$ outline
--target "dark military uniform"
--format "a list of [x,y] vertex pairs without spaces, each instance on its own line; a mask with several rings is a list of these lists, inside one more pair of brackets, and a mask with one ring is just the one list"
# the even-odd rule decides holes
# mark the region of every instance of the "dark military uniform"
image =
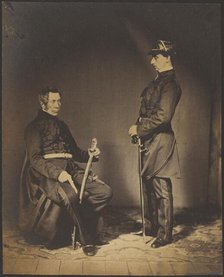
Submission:
[[141,95],[142,100],[137,125],[137,132],[143,144],[142,161],[142,175],[145,187],[145,210],[146,218],[152,233],[165,241],[171,241],[172,237],[173,207],[173,203],[171,177],[179,177],[180,173],[175,138],[171,123],[175,110],[181,95],[181,89],[175,77],[174,69],[160,73],[157,78],[151,82],[144,90]]
[[[47,241],[53,240],[61,221],[61,217],[68,217],[72,223],[78,226],[80,238],[82,244],[93,244],[96,236],[98,219],[102,210],[108,203],[112,196],[112,191],[110,187],[99,179],[95,179],[90,174],[86,184],[83,203],[79,204],[78,196],[74,191],[68,182],[62,183],[58,182],[58,177],[64,169],[71,175],[76,186],[80,189],[83,176],[84,170],[78,166],[76,162],[88,162],[88,152],[80,149],[73,138],[66,124],[54,116],[40,110],[37,116],[27,127],[25,131],[25,137],[27,153],[27,159],[25,163],[21,177],[20,202],[20,224],[21,230],[25,233],[34,232]],[[45,159],[44,154],[67,153],[72,154],[72,158],[57,158]],[[94,157],[93,161],[98,160]]]

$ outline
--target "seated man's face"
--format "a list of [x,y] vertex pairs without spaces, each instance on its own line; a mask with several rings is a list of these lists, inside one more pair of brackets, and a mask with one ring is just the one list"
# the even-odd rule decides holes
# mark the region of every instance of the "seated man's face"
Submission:
[[57,116],[60,110],[61,106],[61,97],[59,93],[57,93],[49,92],[48,98],[48,102],[44,110],[48,113],[54,116]]

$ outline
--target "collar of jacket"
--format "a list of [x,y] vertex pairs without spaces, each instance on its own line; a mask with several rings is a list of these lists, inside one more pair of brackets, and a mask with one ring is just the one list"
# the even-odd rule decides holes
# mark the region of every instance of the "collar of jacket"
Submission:
[[38,112],[38,116],[39,118],[50,119],[59,120],[57,116],[54,116],[46,112],[41,109],[40,108]]
[[176,74],[175,73],[174,69],[171,69],[171,70],[160,72],[158,74],[158,78],[157,79],[163,78],[166,77],[172,77]]

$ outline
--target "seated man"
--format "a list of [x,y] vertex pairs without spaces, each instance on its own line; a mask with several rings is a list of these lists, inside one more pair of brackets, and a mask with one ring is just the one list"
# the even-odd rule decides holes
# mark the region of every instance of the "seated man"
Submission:
[[[95,176],[90,174],[87,180],[82,203],[79,203],[79,192],[84,174],[84,170],[78,166],[76,162],[87,162],[89,157],[89,152],[79,149],[66,124],[57,117],[61,107],[61,92],[56,89],[49,88],[44,90],[39,95],[39,100],[41,107],[37,116],[26,128],[25,133],[25,137],[27,157],[23,169],[21,177],[20,202],[20,225],[21,229],[24,233],[32,231],[40,236],[52,239],[55,233],[55,228],[60,227],[59,218],[62,212],[67,216],[78,229],[79,233],[79,240],[82,246],[83,252],[87,255],[94,255],[96,251],[95,245],[104,244],[99,238],[97,231],[97,227],[100,216],[103,209],[108,203],[112,196],[112,191],[110,187]],[[100,151],[97,147],[93,153],[93,162],[97,161]]]

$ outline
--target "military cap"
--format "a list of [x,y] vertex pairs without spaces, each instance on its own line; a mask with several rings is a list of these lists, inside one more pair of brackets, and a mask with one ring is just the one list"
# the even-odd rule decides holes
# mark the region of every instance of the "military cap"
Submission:
[[153,45],[152,49],[148,52],[148,55],[155,55],[160,54],[171,55],[175,55],[176,53],[174,48],[175,48],[174,44],[169,41],[159,40],[157,40]]

